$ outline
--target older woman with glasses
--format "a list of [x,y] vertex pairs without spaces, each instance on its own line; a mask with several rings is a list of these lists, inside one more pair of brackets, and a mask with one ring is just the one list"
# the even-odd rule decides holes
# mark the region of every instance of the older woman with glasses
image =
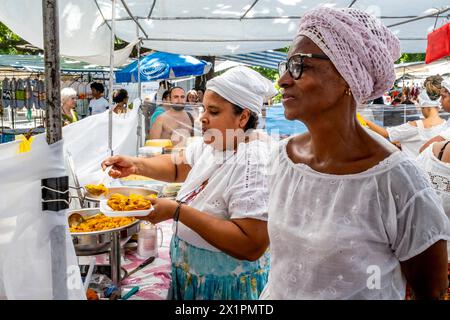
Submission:
[[425,174],[413,161],[383,139],[359,125],[356,116],[356,104],[378,97],[392,86],[395,79],[394,62],[400,55],[399,40],[375,18],[358,9],[336,9],[321,7],[308,12],[302,17],[298,33],[290,49],[287,62],[280,64],[279,84],[283,91],[283,102],[286,118],[290,120],[300,119],[308,128],[308,132],[282,141],[276,153],[269,180],[269,218],[268,225],[271,253],[271,268],[267,286],[261,298],[282,299],[404,299],[407,281],[417,298],[439,298],[447,289],[447,259],[446,240],[450,240],[450,225],[437,195],[431,186]]

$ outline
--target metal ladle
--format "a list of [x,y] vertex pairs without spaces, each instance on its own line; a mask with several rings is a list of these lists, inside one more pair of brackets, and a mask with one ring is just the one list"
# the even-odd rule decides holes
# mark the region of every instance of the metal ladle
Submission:
[[68,221],[69,227],[76,227],[80,225],[81,223],[86,221],[99,215],[100,213],[90,216],[86,218],[84,217],[80,214],[76,212],[74,212],[68,217]]

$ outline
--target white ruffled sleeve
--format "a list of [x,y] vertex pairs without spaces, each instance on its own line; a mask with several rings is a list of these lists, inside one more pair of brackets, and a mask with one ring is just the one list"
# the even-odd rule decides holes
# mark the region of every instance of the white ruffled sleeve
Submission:
[[258,141],[247,145],[244,152],[239,152],[237,159],[237,163],[231,174],[230,185],[226,188],[224,196],[228,203],[228,209],[231,219],[250,218],[267,221],[268,217],[268,177],[269,145]]
[[388,132],[390,141],[397,141],[401,142],[414,137],[417,135],[418,129],[418,128],[413,126],[408,123],[403,124],[398,126],[386,128],[387,132]]
[[394,253],[400,261],[405,261],[421,253],[440,240],[450,240],[450,224],[449,220],[445,214],[441,203],[441,199],[431,187],[422,190],[417,193],[407,202],[402,210],[397,214],[396,221],[396,236],[391,239],[391,247]]

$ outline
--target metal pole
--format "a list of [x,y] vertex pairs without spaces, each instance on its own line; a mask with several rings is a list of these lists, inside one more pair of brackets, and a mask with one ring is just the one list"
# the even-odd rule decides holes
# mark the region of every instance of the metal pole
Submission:
[[136,31],[137,37],[139,40],[137,44],[137,56],[138,62],[137,67],[138,67],[137,71],[138,85],[138,96],[140,103],[138,114],[137,136],[136,155],[140,154],[139,153],[139,148],[142,147],[142,108],[141,85],[141,78],[140,69],[141,65],[140,56],[140,41],[141,41],[139,37],[139,27],[136,23]]
[[[59,21],[57,0],[42,0],[44,44],[45,78],[46,108],[46,132],[47,142],[49,145],[57,142],[62,139],[62,130],[60,102],[60,72],[59,49]],[[57,225],[50,231],[51,249],[53,299],[62,300],[68,299],[67,277],[65,225]]]
[[111,279],[113,283],[119,290],[121,293],[121,256],[120,235],[120,231],[116,231],[111,233],[111,242],[110,259],[111,275]]
[[108,144],[109,152],[111,156],[113,155],[112,138],[112,134],[113,134],[112,130],[113,112],[113,83],[114,61],[114,53],[115,31],[115,18],[116,0],[112,0],[112,8],[111,31],[110,55],[110,63],[109,86],[109,106],[110,104],[109,112],[108,135]]

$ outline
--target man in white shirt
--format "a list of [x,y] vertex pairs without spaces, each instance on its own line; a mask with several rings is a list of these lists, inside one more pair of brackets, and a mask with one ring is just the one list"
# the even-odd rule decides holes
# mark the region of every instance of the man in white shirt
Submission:
[[93,115],[101,113],[109,109],[109,104],[107,100],[103,97],[104,92],[104,88],[103,84],[97,82],[93,82],[90,86],[91,88],[93,99],[90,101],[89,106],[90,114]]

